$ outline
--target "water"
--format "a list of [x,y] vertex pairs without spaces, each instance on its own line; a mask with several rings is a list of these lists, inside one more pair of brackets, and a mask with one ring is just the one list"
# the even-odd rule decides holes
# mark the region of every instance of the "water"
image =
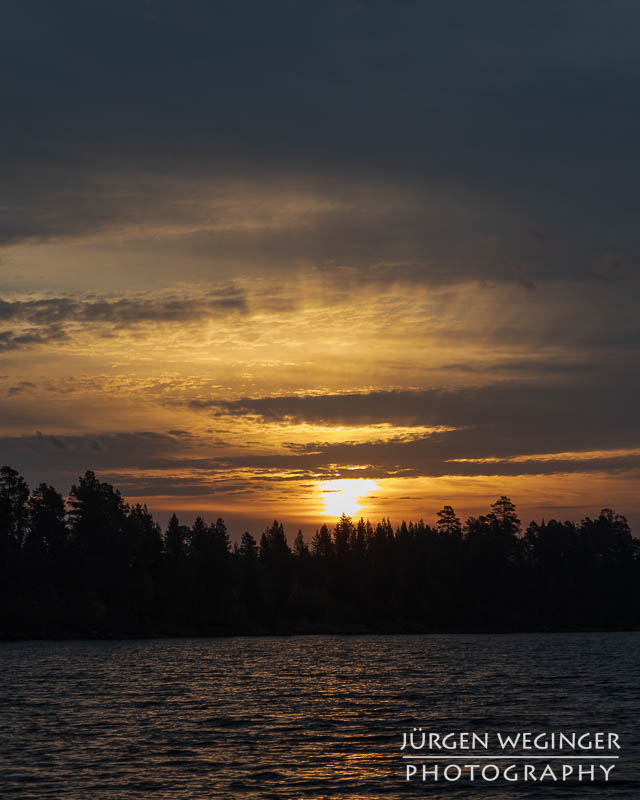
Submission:
[[[2,798],[86,800],[144,798],[287,798],[458,798],[640,797],[640,687],[640,633],[583,634],[463,635],[258,638],[6,643],[0,645],[0,794]],[[406,783],[400,735],[416,724],[437,731],[615,731],[621,735],[621,755],[610,784],[494,783]]]

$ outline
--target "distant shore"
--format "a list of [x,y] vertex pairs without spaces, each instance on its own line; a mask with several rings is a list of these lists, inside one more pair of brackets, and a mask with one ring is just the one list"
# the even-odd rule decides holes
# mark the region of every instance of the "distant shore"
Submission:
[[286,638],[302,636],[395,636],[484,635],[551,634],[640,633],[640,628],[621,627],[617,628],[586,627],[494,628],[475,629],[471,628],[443,629],[421,629],[417,627],[399,627],[387,629],[378,629],[354,626],[341,628],[328,627],[324,628],[301,628],[282,630],[241,629],[232,631],[222,631],[218,630],[204,631],[187,630],[178,632],[159,631],[139,632],[67,632],[56,634],[47,633],[37,634],[0,634],[0,642],[18,642],[41,641],[59,642],[68,641],[118,641],[226,638]]
[[0,639],[103,639],[190,636],[263,636],[604,631],[633,630],[640,628],[640,540],[634,538],[626,518],[609,508],[579,522],[548,520],[523,527],[511,498],[500,496],[486,514],[461,521],[451,506],[445,505],[432,523],[408,521],[394,527],[388,518],[375,523],[342,515],[332,528],[323,524],[308,542],[299,531],[292,541],[276,519],[257,539],[247,530],[238,542],[232,542],[223,519],[208,522],[198,516],[190,527],[182,524],[174,513],[164,532],[145,506],[127,504],[117,489],[88,470],[65,498],[53,487],[43,483],[31,490],[16,470],[2,466],[0,482]]

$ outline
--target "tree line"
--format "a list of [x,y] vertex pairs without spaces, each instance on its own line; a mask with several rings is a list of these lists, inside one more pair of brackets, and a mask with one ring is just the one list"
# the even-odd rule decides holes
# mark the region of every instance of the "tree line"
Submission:
[[343,515],[332,528],[324,524],[307,543],[299,530],[291,543],[277,520],[257,538],[247,531],[233,546],[223,519],[208,524],[200,516],[188,527],[173,514],[164,532],[145,506],[126,504],[118,490],[88,470],[71,489],[67,502],[54,487],[43,483],[31,491],[22,477],[9,466],[0,468],[0,636],[33,637],[264,633],[556,630],[637,628],[640,623],[640,541],[633,538],[626,518],[608,509],[579,523],[551,520],[522,527],[514,505],[505,495],[492,504],[489,513],[461,522],[450,505],[444,505],[433,524],[405,522],[395,528],[387,518],[375,524]]

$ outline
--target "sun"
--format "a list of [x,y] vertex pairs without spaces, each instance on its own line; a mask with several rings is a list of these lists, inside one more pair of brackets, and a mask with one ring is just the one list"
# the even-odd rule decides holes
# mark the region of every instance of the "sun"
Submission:
[[378,488],[378,484],[374,481],[369,479],[342,479],[325,481],[318,484],[318,488],[321,494],[325,513],[331,516],[340,517],[343,513],[349,516],[354,516],[362,507],[360,501],[371,492]]

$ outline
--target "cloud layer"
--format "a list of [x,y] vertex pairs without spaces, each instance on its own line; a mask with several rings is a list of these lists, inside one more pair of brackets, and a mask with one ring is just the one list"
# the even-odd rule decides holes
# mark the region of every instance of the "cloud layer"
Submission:
[[415,514],[445,498],[474,512],[492,491],[511,491],[535,513],[549,507],[594,511],[591,504],[616,505],[638,519],[640,318],[639,159],[640,111],[633,100],[640,73],[640,9],[626,0],[515,4],[506,0],[419,3],[400,0],[301,2],[124,0],[97,2],[27,0],[0,8],[3,122],[0,131],[0,438],[3,459],[24,470],[31,482],[54,478],[64,489],[86,467],[101,470],[134,496],[192,513],[205,507],[259,519],[280,506],[290,518],[320,516],[319,483],[367,476],[379,484],[368,500],[370,513]]

